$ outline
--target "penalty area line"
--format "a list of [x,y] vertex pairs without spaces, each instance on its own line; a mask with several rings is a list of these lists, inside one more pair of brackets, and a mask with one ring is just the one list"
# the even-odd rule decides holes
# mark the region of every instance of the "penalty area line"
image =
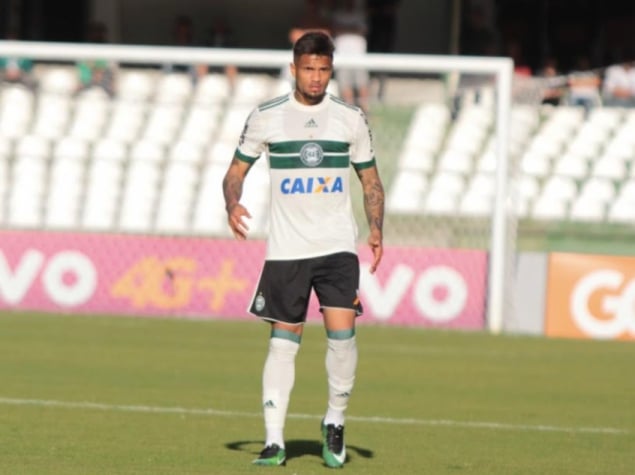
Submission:
[[[396,418],[375,416],[371,417],[348,415],[347,420],[356,422],[395,425],[414,425],[482,429],[528,432],[559,432],[585,434],[601,434],[626,435],[631,432],[625,429],[607,427],[571,427],[548,425],[540,425],[518,424],[478,421],[441,420],[409,418]],[[112,404],[84,401],[67,401],[36,399],[27,399],[0,397],[0,405],[27,406],[47,407],[80,410],[94,410],[120,412],[174,414],[204,416],[261,418],[262,413],[224,410],[208,408],[186,408],[175,406],[157,406]],[[291,419],[321,419],[321,415],[290,413],[287,417]]]

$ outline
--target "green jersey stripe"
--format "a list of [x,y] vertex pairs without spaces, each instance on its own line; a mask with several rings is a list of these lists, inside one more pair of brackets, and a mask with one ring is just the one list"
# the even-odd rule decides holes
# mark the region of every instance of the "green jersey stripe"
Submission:
[[348,168],[350,164],[350,159],[348,155],[324,155],[321,162],[315,166],[309,166],[304,163],[303,162],[298,155],[292,156],[272,156],[269,157],[270,164],[270,168],[275,169],[287,169],[310,168]]
[[369,161],[358,163],[353,163],[353,166],[355,170],[361,170],[365,169],[370,168],[376,165],[375,158],[374,158]]
[[277,142],[269,144],[269,149],[270,153],[285,154],[293,153],[297,154],[301,152],[302,147],[309,143],[314,143],[320,146],[324,154],[325,153],[349,153],[349,143],[336,141],[314,140],[315,141],[299,140],[297,141],[293,141]]
[[246,162],[250,164],[252,164],[260,157],[252,157],[241,153],[239,149],[236,149],[235,154],[236,158],[240,159],[242,161]]
[[289,97],[288,95],[284,95],[273,99],[264,103],[259,105],[258,109],[261,111],[267,110],[276,107],[285,103],[289,101]]

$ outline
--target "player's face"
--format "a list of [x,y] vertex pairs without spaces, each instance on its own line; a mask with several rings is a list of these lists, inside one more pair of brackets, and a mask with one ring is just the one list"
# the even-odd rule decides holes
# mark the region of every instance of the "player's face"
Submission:
[[315,55],[301,55],[291,66],[291,71],[295,79],[295,97],[301,103],[310,105],[319,103],[323,98],[332,75],[333,68],[332,59],[327,56]]

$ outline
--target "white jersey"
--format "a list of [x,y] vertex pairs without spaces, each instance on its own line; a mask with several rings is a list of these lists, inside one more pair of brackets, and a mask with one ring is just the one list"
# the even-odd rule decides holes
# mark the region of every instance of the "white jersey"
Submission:
[[266,256],[267,260],[285,260],[315,257],[343,251],[356,253],[357,227],[352,210],[350,191],[350,177],[351,165],[357,169],[374,166],[375,162],[371,136],[367,122],[361,110],[327,94],[321,103],[311,106],[298,103],[292,92],[260,105],[252,112],[246,122],[236,153],[238,159],[252,163],[263,154],[268,158],[271,182],[271,197],[270,226]]

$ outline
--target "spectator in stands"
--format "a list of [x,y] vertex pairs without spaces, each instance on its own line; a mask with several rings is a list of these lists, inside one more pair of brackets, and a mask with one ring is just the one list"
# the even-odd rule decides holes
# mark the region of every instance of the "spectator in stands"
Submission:
[[[96,59],[79,61],[76,65],[80,83],[78,93],[93,88],[100,88],[106,92],[111,98],[114,94],[115,64],[107,60]],[[91,22],[88,26],[86,37],[86,42],[90,43],[101,44],[107,42],[107,28],[103,23],[97,22]]]
[[[365,8],[356,4],[355,0],[336,0],[336,4],[332,14],[331,26],[337,55],[342,56],[360,56],[367,53],[367,41],[366,36],[368,31]],[[340,95],[344,101],[358,106],[367,114],[369,106],[369,74],[367,70],[362,68],[344,68],[336,66],[335,73]]]
[[[234,46],[233,32],[223,17],[219,17],[214,21],[210,31],[210,46],[216,48],[229,48]],[[223,69],[229,83],[230,88],[233,90],[235,85],[238,73],[238,69],[235,65],[227,64]]]
[[549,57],[545,62],[538,74],[539,77],[544,79],[544,84],[542,104],[548,104],[556,106],[560,104],[565,93],[565,86],[566,84],[563,76],[559,73],[557,60],[553,57]]
[[465,55],[489,56],[498,54],[500,41],[497,33],[495,29],[489,25],[483,7],[478,4],[468,4],[466,10],[466,16],[462,23],[460,38],[460,54]]
[[[368,14],[368,23],[369,27],[368,38],[368,51],[375,53],[393,53],[395,44],[394,45],[397,29],[397,21],[398,7],[402,0],[366,0],[366,6]],[[386,78],[386,74],[382,72],[378,75],[379,82],[379,86],[377,94],[379,100],[383,100]]]
[[[174,19],[172,34],[173,39],[172,46],[193,47],[198,45],[194,37],[194,30],[191,18],[186,15],[179,15]],[[187,72],[193,84],[197,84],[199,78],[207,74],[209,69],[208,65],[204,64],[185,64],[165,63],[162,68],[164,73],[179,72]]]
[[608,68],[605,75],[603,86],[603,96],[604,104],[608,106],[631,107],[635,107],[635,61],[626,61],[619,64],[613,65]]
[[587,56],[580,56],[577,62],[577,68],[569,74],[568,83],[569,90],[568,99],[569,104],[575,106],[582,106],[587,113],[592,108],[601,104],[600,90],[601,80],[600,76],[595,70],[591,69],[590,61]]
[[[3,82],[13,84],[19,84],[30,89],[35,89],[35,82],[32,73],[33,65],[33,61],[28,58],[17,56],[6,56],[4,57],[0,57],[0,77]],[[16,31],[12,31],[7,34],[6,39],[13,41],[19,40],[19,36]]]
[[[330,23],[325,12],[326,9],[320,0],[305,0],[304,8],[302,13],[299,18],[295,21],[289,30],[288,37],[291,48],[299,38],[309,31],[319,31],[331,35]],[[281,70],[280,77],[285,80],[289,81],[293,86],[294,81],[289,65],[284,65]],[[291,54],[289,64],[293,59]]]

